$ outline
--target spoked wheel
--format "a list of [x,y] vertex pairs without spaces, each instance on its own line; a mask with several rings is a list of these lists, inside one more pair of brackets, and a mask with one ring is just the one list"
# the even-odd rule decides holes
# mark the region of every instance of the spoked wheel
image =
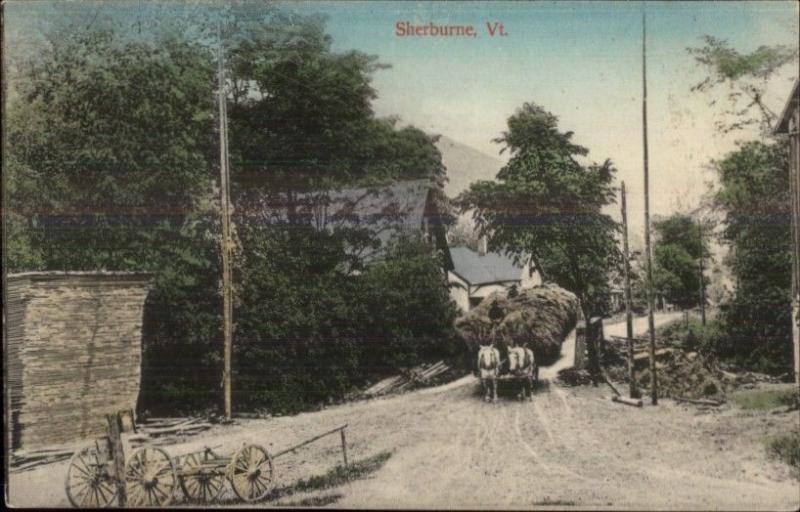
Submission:
[[205,502],[209,502],[217,498],[223,489],[224,485],[224,474],[214,468],[204,467],[208,459],[208,455],[195,453],[187,456],[184,460],[182,466],[182,474],[179,478],[180,485],[186,497],[196,501]]
[[128,498],[128,506],[133,507],[164,506],[171,502],[177,483],[176,471],[173,462],[163,449],[156,447],[143,447],[136,451],[127,462],[125,476]]
[[251,502],[264,498],[271,489],[273,481],[273,466],[271,458],[263,447],[256,445],[246,445],[233,456],[228,476],[232,488],[237,496],[244,501]]
[[79,508],[98,508],[110,506],[116,497],[116,484],[108,470],[108,459],[104,456],[94,447],[87,447],[74,454],[70,462],[66,479],[66,494],[72,506]]

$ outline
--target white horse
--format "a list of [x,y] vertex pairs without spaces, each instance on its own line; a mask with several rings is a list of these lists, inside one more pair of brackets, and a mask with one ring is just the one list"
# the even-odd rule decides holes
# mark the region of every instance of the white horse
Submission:
[[486,401],[497,401],[497,379],[499,371],[500,361],[500,354],[497,348],[492,345],[481,346],[478,352],[477,367],[482,388],[484,392],[484,397]]
[[534,357],[533,351],[526,346],[513,346],[508,349],[509,363],[509,372],[519,378],[521,382],[521,388],[518,397],[521,401],[526,397],[532,401],[532,392],[533,382],[537,373],[537,369]]

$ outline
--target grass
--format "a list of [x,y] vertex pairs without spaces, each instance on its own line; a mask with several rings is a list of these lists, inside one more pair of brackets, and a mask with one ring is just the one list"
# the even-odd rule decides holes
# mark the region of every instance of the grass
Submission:
[[[346,466],[338,465],[324,474],[313,476],[307,479],[301,479],[290,485],[274,489],[265,500],[274,501],[291,496],[297,493],[305,493],[325,490],[340,486],[365,477],[379,470],[392,455],[391,451],[384,451],[362,460],[356,461]],[[329,494],[331,495],[313,496],[291,502],[280,502],[275,505],[291,507],[324,506],[338,501],[342,496],[341,494]]]
[[736,392],[729,398],[735,403],[743,409],[750,410],[768,410],[783,406],[794,406],[798,401],[799,392],[794,389],[777,389],[775,390],[757,390]]
[[313,476],[306,480],[300,480],[295,483],[293,487],[296,492],[306,492],[331,488],[340,486],[347,483],[361,478],[380,469],[391,456],[391,452],[385,451],[363,460],[355,462],[347,466],[339,465],[323,475]]
[[800,436],[796,435],[782,435],[767,439],[767,450],[770,455],[784,462],[794,468],[796,474],[800,479]]
[[330,495],[314,496],[295,501],[289,501],[276,504],[277,506],[294,508],[307,507],[323,507],[337,502],[343,495],[341,494],[328,494]]

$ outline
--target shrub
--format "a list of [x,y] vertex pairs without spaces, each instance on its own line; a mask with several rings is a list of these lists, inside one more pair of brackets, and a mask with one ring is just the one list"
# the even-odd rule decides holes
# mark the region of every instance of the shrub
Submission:
[[795,471],[800,471],[800,436],[791,434],[772,438],[767,443],[767,448],[769,453],[774,457],[784,462],[793,467]]

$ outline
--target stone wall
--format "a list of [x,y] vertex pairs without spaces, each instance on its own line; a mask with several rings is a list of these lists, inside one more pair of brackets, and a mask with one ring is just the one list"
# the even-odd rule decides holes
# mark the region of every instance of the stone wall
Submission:
[[6,385],[9,427],[13,449],[30,449],[53,444],[67,443],[105,435],[105,414],[125,409],[135,409],[140,387],[141,363],[141,334],[144,302],[148,291],[149,275],[137,273],[98,272],[34,272],[8,276],[6,284],[6,361]]

